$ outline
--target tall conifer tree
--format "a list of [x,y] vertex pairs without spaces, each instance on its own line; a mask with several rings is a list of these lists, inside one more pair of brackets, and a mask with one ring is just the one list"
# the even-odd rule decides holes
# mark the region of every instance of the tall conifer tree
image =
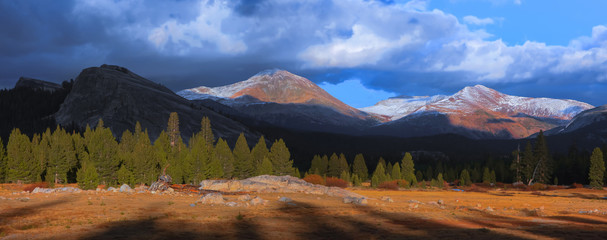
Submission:
[[363,155],[361,154],[357,154],[354,159],[353,165],[352,168],[353,175],[355,174],[363,181],[367,180],[368,178],[368,169]]
[[603,180],[605,171],[605,164],[602,151],[598,147],[594,149],[590,159],[589,178],[590,182],[590,186],[597,189],[602,189],[604,184]]
[[269,158],[273,165],[274,174],[281,176],[282,175],[289,175],[293,174],[293,160],[290,159],[290,153],[283,140],[279,139],[272,144],[270,151]]
[[12,129],[7,146],[7,164],[6,168],[7,174],[7,182],[31,182],[36,181],[35,174],[32,170],[32,166],[36,167],[36,163],[34,160],[32,145],[29,138],[25,135],[21,133],[19,129]]
[[233,177],[234,169],[234,156],[226,141],[221,138],[219,138],[215,147],[214,158],[221,163],[222,167],[223,175],[224,178],[228,178],[228,179]]
[[340,164],[340,160],[338,156],[334,153],[333,153],[329,159],[327,172],[327,176],[334,177],[339,177],[340,173],[341,173]]
[[235,167],[235,176],[241,179],[245,178],[250,177],[254,174],[254,170],[255,170],[253,161],[251,153],[245,137],[243,133],[241,133],[238,138],[235,145],[233,150]]
[[401,161],[401,177],[405,180],[411,184],[415,184],[417,183],[417,179],[415,175],[415,170],[414,163],[412,157],[412,155],[408,152],[406,152]]

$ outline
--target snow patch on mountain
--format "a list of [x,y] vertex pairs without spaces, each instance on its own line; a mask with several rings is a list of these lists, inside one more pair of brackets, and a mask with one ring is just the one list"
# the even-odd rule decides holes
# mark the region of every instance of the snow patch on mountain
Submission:
[[537,98],[523,97],[507,95],[481,85],[466,87],[460,91],[450,96],[446,96],[440,95],[429,97],[393,98],[381,101],[373,106],[362,108],[360,110],[370,113],[388,116],[392,121],[414,113],[430,111],[435,111],[450,114],[472,114],[480,109],[512,116],[522,113],[533,117],[550,118],[565,120],[569,120],[582,111],[593,108],[590,104],[568,99]]

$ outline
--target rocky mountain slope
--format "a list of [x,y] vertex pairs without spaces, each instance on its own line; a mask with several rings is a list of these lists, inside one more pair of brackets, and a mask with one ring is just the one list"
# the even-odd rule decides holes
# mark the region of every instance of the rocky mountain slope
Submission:
[[99,119],[103,119],[105,126],[110,127],[115,135],[119,137],[125,129],[134,129],[136,121],[140,122],[143,128],[147,129],[152,139],[156,138],[161,131],[166,128],[170,112],[177,112],[179,116],[181,136],[187,139],[200,129],[200,123],[203,116],[209,116],[216,137],[230,138],[236,138],[240,132],[245,132],[248,138],[256,139],[259,135],[252,132],[244,125],[206,108],[198,106],[174,93],[166,87],[150,81],[122,67],[110,65],[103,65],[99,67],[92,67],[83,70],[76,79],[72,90],[55,116],[56,120],[59,124],[66,125],[74,124],[82,128],[87,125],[95,127]]
[[213,108],[208,100],[220,103],[232,109],[241,117],[263,122],[273,126],[299,130],[338,132],[355,134],[362,129],[377,124],[378,120],[374,116],[356,109],[340,101],[307,79],[283,70],[265,70],[244,81],[225,86],[210,88],[205,86],[180,91],[177,93],[185,98],[198,102],[205,106]]
[[15,88],[24,88],[39,89],[41,90],[53,92],[59,90],[63,88],[60,84],[58,84],[51,82],[36,79],[24,77],[20,77],[16,84],[15,83]]
[[463,134],[475,138],[495,137],[500,138],[523,138],[542,130],[547,130],[565,124],[578,113],[593,107],[592,105],[572,100],[522,97],[507,95],[481,85],[467,87],[451,96],[416,97],[410,98],[395,98],[382,101],[373,106],[360,109],[371,113],[383,115],[393,121],[374,127],[383,134],[396,134],[400,136],[416,136],[449,133]]

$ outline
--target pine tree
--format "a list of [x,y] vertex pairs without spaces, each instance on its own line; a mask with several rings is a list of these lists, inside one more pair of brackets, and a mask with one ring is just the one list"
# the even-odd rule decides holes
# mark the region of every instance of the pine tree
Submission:
[[291,176],[298,178],[301,178],[301,175],[299,169],[295,167],[293,167],[293,170]]
[[31,142],[27,136],[21,133],[19,129],[12,129],[7,146],[7,154],[6,173],[7,175],[6,182],[31,182],[36,181],[35,176],[35,172],[32,171],[32,166],[36,166]]
[[463,169],[461,173],[460,174],[460,186],[470,186],[472,182],[471,181],[469,173],[466,169]]
[[263,135],[262,135],[255,146],[252,148],[251,153],[253,164],[256,172],[257,172],[257,168],[260,167],[264,159],[265,158],[269,157],[269,151],[266,144],[266,141]]
[[192,166],[192,173],[191,177],[187,182],[199,183],[203,180],[209,178],[206,175],[205,170],[208,166],[207,165],[211,156],[210,155],[208,143],[205,138],[201,131],[195,134],[190,140],[189,146],[190,148],[190,157]]
[[388,180],[393,180],[392,177],[392,170],[393,166],[392,163],[387,163],[385,171],[386,171],[386,176]]
[[[535,161],[534,161],[536,170],[534,169],[533,181],[549,184],[552,176],[553,166],[552,158],[551,158],[544,135],[541,129],[536,140],[536,144],[534,150]],[[531,183],[532,181],[528,182]]]
[[312,159],[310,168],[307,173],[310,174],[318,174],[320,173],[321,157],[318,155],[314,155],[313,159]]
[[357,174],[353,174],[352,177],[352,182],[353,186],[360,186],[362,185],[362,181],[361,180]]
[[272,163],[269,159],[268,157],[264,157],[261,164],[257,170],[256,175],[272,175],[273,173],[273,167]]
[[0,139],[0,183],[4,183],[6,180],[6,163],[7,159],[6,155],[6,151],[5,147],[1,138]]
[[[209,118],[205,116],[201,121],[201,132],[202,136],[205,140],[207,145],[209,148],[209,153],[214,143],[214,134],[213,134],[211,125],[210,120]],[[265,146],[265,141],[264,144]]]
[[437,186],[435,187],[443,188],[444,186],[444,181],[443,174],[441,173],[439,173],[437,177]]
[[85,130],[85,140],[87,145],[86,147],[88,151],[89,159],[97,169],[97,173],[99,174],[99,178],[102,183],[109,185],[115,185],[116,180],[116,171],[118,170],[119,162],[119,158],[117,157],[118,145],[110,129],[103,126],[103,121],[100,119],[96,128],[88,133]]
[[415,175],[418,182],[419,181],[424,181],[423,176],[423,172],[422,174],[421,170],[417,170]]
[[490,183],[495,184],[496,182],[496,174],[495,170],[491,170],[490,177]]
[[133,156],[132,164],[133,182],[135,184],[147,184],[149,185],[157,179],[159,172],[157,161],[155,158],[155,152],[154,148],[151,143],[149,137],[147,130],[143,132],[136,127],[135,136],[136,141],[134,147],[132,151],[132,158]]
[[57,128],[50,137],[48,144],[43,141],[41,141],[40,147],[49,151],[46,172],[47,173],[46,180],[52,183],[67,183],[67,173],[77,165],[77,160],[72,137],[57,125]]
[[342,152],[339,157],[339,172],[341,177],[341,173],[345,171],[346,172],[349,174],[351,170],[350,171],[350,167],[344,154]]
[[535,157],[533,153],[533,150],[531,142],[527,141],[526,145],[521,157],[521,166],[522,172],[521,172],[524,182],[529,182],[529,180],[531,180],[535,166]]
[[127,169],[125,165],[121,165],[120,169],[117,172],[118,184],[120,185],[125,184],[133,186],[134,185],[133,182],[134,180],[132,172]]
[[392,168],[391,178],[394,180],[397,180],[402,179],[401,174],[401,169],[399,164],[398,162],[394,164]]
[[590,182],[590,186],[597,189],[602,189],[604,184],[603,180],[605,171],[605,164],[603,156],[602,150],[598,147],[594,149],[590,159],[589,178]]
[[241,179],[244,179],[252,176],[254,172],[255,168],[254,169],[254,164],[250,150],[245,137],[243,133],[241,133],[237,140],[233,150],[234,158],[235,176]]
[[417,183],[417,177],[415,176],[415,172],[414,163],[411,154],[408,152],[406,152],[402,160],[400,165],[402,166],[401,171],[401,177],[412,185],[416,185]]
[[329,159],[327,172],[327,176],[334,177],[338,177],[341,172],[340,169],[340,161],[338,156],[334,153],[333,153]]
[[361,179],[365,180],[368,179],[368,169],[363,155],[361,154],[357,154],[354,159],[353,165],[352,168],[353,175],[357,175],[359,177],[359,181]]
[[234,156],[226,141],[221,138],[219,138],[215,147],[214,156],[215,159],[220,162],[222,167],[223,177],[228,179],[232,178],[234,170]]
[[[43,180],[42,176],[47,167],[48,160],[50,153],[50,138],[45,132],[44,137],[36,133],[32,136],[31,143],[33,157],[30,171],[31,173],[31,179],[36,179],[32,181],[36,181],[38,182]],[[47,132],[50,136],[50,131],[49,129]]]
[[283,175],[288,175],[292,173],[293,160],[290,159],[290,153],[283,140],[279,138],[279,140],[274,142],[271,148],[270,152],[269,157],[273,165],[273,170],[275,174],[280,176]]
[[320,169],[319,175],[322,176],[326,176],[328,173],[328,169],[329,157],[327,155],[323,155],[321,158],[320,166],[319,171]]
[[385,170],[383,165],[382,162],[378,162],[378,164],[375,169],[372,178],[372,187],[376,187],[381,183],[387,181],[387,178]]
[[169,139],[170,144],[173,148],[177,145],[178,139],[179,137],[180,139],[179,122],[179,118],[177,113],[175,112],[171,112],[169,118],[167,126],[167,132]]
[[170,144],[169,137],[163,129],[160,133],[156,140],[155,140],[153,145],[156,170],[155,173],[155,178],[160,175],[163,168],[167,167],[169,163],[170,153]]
[[82,167],[78,170],[77,175],[77,181],[80,188],[86,190],[92,189],[96,189],[99,184],[100,180],[99,174],[98,174],[95,166],[93,162],[88,161],[83,163]]
[[223,164],[220,159],[215,156],[216,152],[215,148],[214,147],[208,161],[205,165],[204,172],[205,176],[209,179],[218,179],[224,177]]
[[483,183],[487,184],[491,183],[491,179],[490,172],[488,167],[485,167],[483,171]]
[[351,181],[351,177],[349,172],[345,171],[342,171],[339,178],[347,182],[350,182]]

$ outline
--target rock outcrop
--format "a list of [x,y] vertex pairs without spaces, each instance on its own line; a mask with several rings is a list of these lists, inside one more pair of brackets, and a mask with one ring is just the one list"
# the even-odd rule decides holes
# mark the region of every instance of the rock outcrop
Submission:
[[309,183],[301,179],[290,176],[277,176],[263,175],[241,180],[205,180],[201,182],[200,190],[208,190],[228,192],[247,192],[270,193],[301,193],[323,195],[342,197],[365,198],[364,196],[336,187],[328,187]]
[[225,139],[234,139],[243,131],[248,138],[258,139],[258,134],[254,134],[244,125],[206,108],[199,106],[177,95],[167,88],[161,85],[148,80],[122,67],[109,65],[103,65],[99,67],[92,67],[83,70],[76,79],[72,90],[65,100],[60,109],[55,115],[57,123],[64,125],[74,124],[79,127],[83,128],[87,125],[95,127],[100,119],[103,119],[105,126],[110,128],[116,137],[120,137],[125,129],[133,130],[136,122],[140,122],[143,129],[147,129],[151,138],[155,139],[166,127],[170,112],[177,112],[179,116],[181,134],[184,139],[189,139],[194,132],[198,132],[203,115],[209,117],[216,137],[221,137]]

